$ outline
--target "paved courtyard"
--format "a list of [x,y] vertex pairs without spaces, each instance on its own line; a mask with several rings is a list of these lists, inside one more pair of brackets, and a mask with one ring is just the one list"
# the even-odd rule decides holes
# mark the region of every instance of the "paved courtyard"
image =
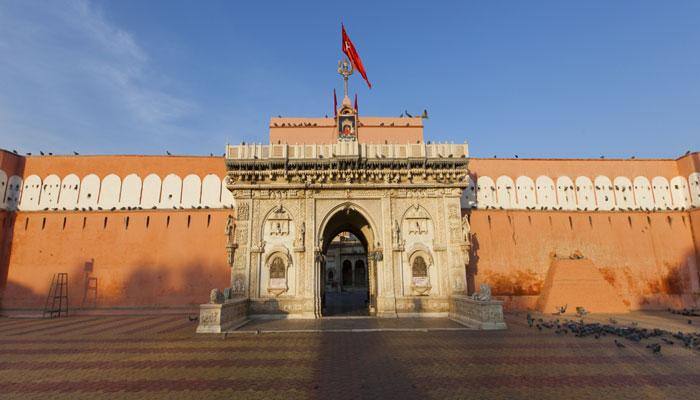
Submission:
[[[196,324],[183,315],[123,317],[84,316],[54,320],[0,319],[0,398],[72,399],[121,398],[193,398],[280,399],[407,398],[582,399],[691,399],[700,397],[700,351],[684,348],[678,344],[664,346],[660,354],[654,354],[645,347],[649,340],[638,343],[624,341],[625,348],[618,348],[611,337],[576,337],[528,327],[525,314],[507,314],[508,331],[458,331],[449,321],[409,322],[402,331],[256,333],[252,328],[246,333],[206,336],[194,335]],[[668,316],[669,323],[681,325],[685,319]],[[285,327],[277,322],[266,326]],[[700,323],[700,317],[695,321],[694,330]]]

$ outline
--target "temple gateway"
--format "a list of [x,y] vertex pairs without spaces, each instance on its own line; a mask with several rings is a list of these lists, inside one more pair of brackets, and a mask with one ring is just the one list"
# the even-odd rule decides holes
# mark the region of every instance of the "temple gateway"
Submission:
[[[478,301],[467,297],[467,276],[465,266],[469,263],[470,231],[468,215],[462,212],[460,199],[468,183],[468,144],[432,144],[423,142],[421,118],[361,118],[346,94],[335,118],[313,118],[301,119],[273,118],[271,122],[271,144],[228,145],[226,149],[227,186],[236,202],[236,214],[227,224],[227,249],[231,272],[231,285],[222,291],[213,289],[210,304],[203,305],[199,332],[218,331],[245,318],[243,303],[247,303],[247,314],[259,317],[321,318],[335,313],[384,317],[411,316],[448,316],[487,328],[504,328],[500,303],[496,301]],[[468,316],[465,309],[472,307],[474,315],[482,308],[491,312],[482,317]]]

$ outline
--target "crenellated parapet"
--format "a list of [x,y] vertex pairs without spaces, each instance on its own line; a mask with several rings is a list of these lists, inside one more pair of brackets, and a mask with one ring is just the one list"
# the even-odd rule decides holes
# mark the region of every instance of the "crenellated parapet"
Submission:
[[189,209],[208,208],[232,208],[235,203],[222,178],[215,174],[200,175],[196,174],[179,175],[171,173],[164,176],[152,173],[144,175],[130,174],[123,176],[111,173],[101,177],[93,173],[82,176],[72,173],[61,176],[57,174],[50,174],[44,177],[34,174],[23,177],[16,175],[9,176],[0,169],[0,209],[27,211],[88,211],[111,210]]
[[570,177],[563,175],[553,177],[542,175],[533,177],[523,175],[515,177],[503,175],[495,177],[479,174],[475,181],[474,175],[467,178],[467,187],[462,198],[462,208],[493,209],[509,209],[555,211],[677,211],[700,207],[700,172],[692,172],[687,176],[615,176],[611,177],[603,175]]

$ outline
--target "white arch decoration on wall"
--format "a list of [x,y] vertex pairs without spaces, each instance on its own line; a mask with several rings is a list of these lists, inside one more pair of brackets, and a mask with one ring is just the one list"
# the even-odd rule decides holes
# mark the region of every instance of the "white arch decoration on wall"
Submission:
[[169,174],[164,179],[162,185],[162,189],[160,201],[158,207],[163,209],[168,208],[179,207],[181,204],[182,182],[181,178],[177,175],[173,174]]
[[594,191],[593,184],[590,179],[586,176],[580,176],[575,179],[576,197],[577,203],[579,208],[583,210],[592,210],[596,208],[596,204]]
[[100,194],[98,201],[98,206],[104,209],[110,209],[118,206],[121,189],[121,181],[120,177],[114,174],[109,174],[103,178],[101,185]]
[[41,185],[42,183],[40,177],[36,175],[30,175],[24,182],[21,198],[20,197],[19,209],[25,211],[34,211],[39,209],[39,201],[41,190]]
[[124,179],[122,183],[122,187],[120,195],[119,204],[120,207],[132,208],[140,206],[140,201],[142,185],[141,179],[138,175],[134,174],[128,174]]
[[690,196],[688,190],[688,185],[686,179],[682,176],[677,176],[672,178],[670,184],[671,188],[672,204],[674,208],[685,209],[689,207],[690,203]]
[[61,181],[59,177],[55,174],[51,174],[43,180],[41,192],[39,202],[39,210],[50,209],[58,207],[58,200],[60,191]]
[[516,208],[517,200],[516,201],[515,185],[512,179],[508,176],[503,175],[498,177],[496,182],[497,196],[497,200],[499,207],[506,209],[511,209]]
[[5,196],[8,184],[8,179],[7,175],[4,170],[0,170],[0,209],[6,209],[6,198]]
[[576,210],[576,199],[574,185],[571,179],[567,176],[559,176],[556,183],[557,189],[558,205],[565,210]]
[[[655,176],[651,181],[643,176],[637,176],[632,183],[629,178],[622,176],[615,177],[613,184],[607,176],[597,175],[593,182],[586,176],[577,176],[574,184],[568,176],[559,176],[555,184],[549,176],[538,176],[535,182],[528,176],[518,176],[514,181],[510,176],[500,175],[495,183],[490,176],[480,176],[475,182],[471,177],[467,177],[467,186],[460,199],[463,208],[482,207],[497,207],[505,209],[531,209],[598,210],[602,211],[643,209],[648,210],[681,210],[692,206],[700,207],[700,173],[694,171],[687,182],[684,176],[675,176],[669,182],[665,176]],[[142,181],[137,174],[128,174],[122,182],[119,176],[110,173],[101,181],[96,174],[85,175],[81,181],[76,174],[68,174],[61,180],[55,173],[48,176],[42,181],[38,175],[30,175],[25,182],[18,176],[7,177],[5,171],[0,170],[0,209],[19,209],[29,211],[50,209],[108,209],[113,207],[150,209],[155,206],[161,208],[235,207],[235,200],[226,187],[225,180],[214,174],[207,174],[202,180],[197,174],[189,174],[183,179],[174,174],[169,174],[162,182],[158,175],[150,174]]]
[[672,201],[671,196],[670,185],[668,181],[665,177],[657,176],[652,179],[652,187],[655,206],[656,209],[667,210],[672,209]]
[[618,209],[629,210],[636,209],[633,187],[631,181],[627,177],[619,176],[614,179],[615,199]]
[[221,188],[221,203],[223,207],[234,208],[236,203],[234,198],[232,194],[228,189],[225,182],[225,177],[222,181]]
[[83,178],[80,187],[80,191],[78,203],[78,207],[82,209],[83,208],[89,209],[90,208],[96,208],[98,200],[100,188],[100,180],[98,176],[94,174],[89,174]]
[[516,178],[515,186],[516,184],[517,202],[518,208],[530,208],[535,207],[536,203],[535,185],[532,179],[528,176],[520,176]]
[[542,175],[542,176],[537,177],[536,182],[537,204],[542,208],[552,209],[557,205],[555,186],[554,181],[550,177]]
[[597,206],[600,210],[607,211],[613,210],[615,207],[615,193],[614,188],[612,183],[608,177],[600,175],[596,177],[594,181],[596,202]]
[[694,172],[689,175],[688,180],[689,184],[691,199],[691,205],[694,207],[700,207],[700,172]]
[[654,208],[653,193],[652,195],[651,185],[649,181],[646,177],[642,176],[636,176],[633,182],[635,197],[637,205],[643,210],[653,210]]
[[14,175],[9,177],[8,181],[7,188],[5,195],[4,204],[6,209],[12,211],[17,210],[19,203],[23,186],[23,182],[22,178],[16,175]]
[[200,177],[194,174],[189,174],[191,175],[187,175],[183,181],[182,188],[182,205],[186,208],[195,208],[200,206],[201,192],[201,182]]
[[219,208],[221,205],[221,196],[222,186],[221,181],[217,175],[213,174],[209,174],[204,177],[202,184],[202,189],[201,202],[203,206],[213,208]]
[[60,194],[59,196],[58,207],[63,209],[64,208],[67,210],[73,210],[77,207],[79,195],[80,185],[80,179],[77,175],[73,174],[69,174],[64,177],[61,183]]
[[158,206],[160,201],[161,191],[161,180],[159,176],[155,174],[150,174],[143,180],[143,190],[141,200],[141,207],[145,209],[150,209]]
[[493,181],[490,177],[486,176],[480,176],[477,180],[477,204],[479,208],[491,207],[495,206],[496,187]]

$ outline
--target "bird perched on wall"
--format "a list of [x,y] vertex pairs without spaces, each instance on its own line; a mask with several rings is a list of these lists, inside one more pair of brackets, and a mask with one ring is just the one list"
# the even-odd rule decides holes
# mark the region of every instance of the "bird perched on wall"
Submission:
[[685,155],[689,155],[691,152],[692,151],[688,150],[685,152]]
[[421,117],[423,119],[429,119],[427,109],[424,109],[422,114]]
[[405,115],[410,118],[414,117],[412,115],[407,112],[409,111],[404,111]]
[[46,154],[42,151],[40,151],[40,155],[42,155],[42,156]]
[[11,151],[15,154],[18,154],[18,151],[16,150]]
[[600,159],[604,159],[605,157],[606,156],[602,155],[601,154]]
[[170,152],[166,150],[166,154],[168,155],[172,155],[171,152]]
[[74,156],[75,155],[79,155],[80,154],[76,151],[73,151]]

